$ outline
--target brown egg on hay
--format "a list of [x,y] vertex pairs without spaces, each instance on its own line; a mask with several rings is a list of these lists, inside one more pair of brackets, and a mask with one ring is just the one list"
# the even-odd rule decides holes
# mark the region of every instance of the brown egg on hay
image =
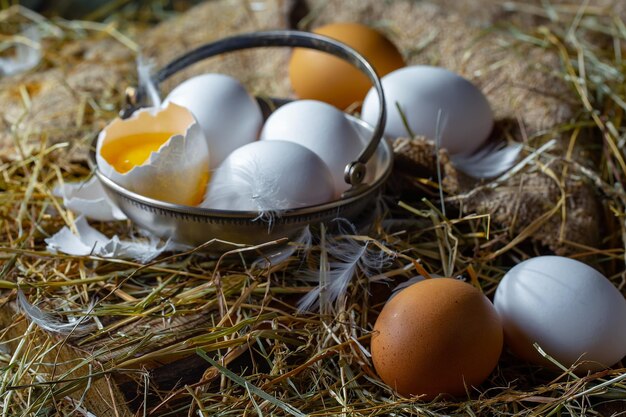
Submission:
[[[372,84],[368,78],[356,67],[344,60],[327,53],[310,49],[296,48],[293,53],[289,63],[289,75],[293,90],[300,99],[310,99],[323,101],[342,109],[346,108],[363,100]],[[334,23],[317,28],[313,32],[340,41],[351,47],[364,56],[372,65],[380,77],[406,65],[397,47],[382,34],[373,28],[357,23]]]
[[404,396],[419,395],[428,400],[442,394],[457,396],[465,396],[472,386],[478,386],[485,380],[497,365],[503,346],[503,332],[500,320],[491,302],[478,289],[467,283],[451,278],[434,278],[421,281],[406,288],[386,303],[375,324],[371,342],[371,350],[374,367],[383,381]]

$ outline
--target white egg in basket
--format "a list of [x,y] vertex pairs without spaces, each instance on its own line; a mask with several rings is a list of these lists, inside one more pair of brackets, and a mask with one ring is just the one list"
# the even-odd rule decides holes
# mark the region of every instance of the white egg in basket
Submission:
[[335,192],[332,174],[327,166],[319,156],[304,146],[292,142],[275,140],[277,141],[259,141],[251,143],[237,149],[229,155],[213,174],[201,207],[212,209],[269,212],[292,209],[327,203],[334,198]]
[[263,121],[263,117],[257,101],[249,94],[241,83],[234,78],[224,74],[209,73],[193,77],[183,82],[174,88],[165,99],[164,103],[175,103],[186,108],[192,112],[202,129],[210,151],[210,168],[215,169],[234,150],[257,139]]
[[296,100],[279,108],[268,118],[261,131],[261,141],[272,140],[279,140],[290,141],[306,147],[316,153],[328,166],[332,174],[335,188],[338,196],[351,186],[345,182],[344,172],[347,165],[357,158],[363,147],[357,131],[346,117],[345,113],[333,106],[323,102],[314,100]]

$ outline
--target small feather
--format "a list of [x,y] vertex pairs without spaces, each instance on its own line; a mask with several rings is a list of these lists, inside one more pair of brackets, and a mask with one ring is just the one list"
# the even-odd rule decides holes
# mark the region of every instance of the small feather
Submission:
[[65,335],[71,334],[75,336],[79,336],[87,334],[95,330],[96,326],[93,324],[82,324],[88,317],[87,315],[94,309],[94,303],[90,305],[84,315],[80,317],[74,322],[63,322],[34,305],[30,304],[22,290],[18,288],[17,293],[17,301],[20,308],[29,321],[33,322],[38,326],[43,329],[50,332]]
[[154,67],[154,63],[145,59],[141,54],[138,54],[137,61],[138,82],[141,90],[146,92],[147,97],[149,101],[150,107],[160,107],[162,102],[159,93],[159,91],[152,77],[152,71]]
[[269,230],[273,225],[274,219],[280,216],[280,212],[293,206],[298,206],[298,202],[292,202],[280,197],[279,181],[281,177],[280,173],[264,171],[254,159],[247,165],[234,167],[224,164],[215,171],[211,184],[208,189],[201,207],[227,210],[236,207],[241,210],[251,210],[259,213],[255,220],[267,222]]
[[306,226],[298,237],[288,243],[289,244],[284,245],[278,250],[255,260],[252,266],[254,268],[260,268],[264,269],[269,267],[278,265],[287,260],[297,252],[301,252],[305,254],[308,254],[312,247],[313,237],[309,226]]
[[10,58],[0,58],[0,75],[8,76],[18,74],[29,70],[37,66],[40,61],[42,56],[41,41],[41,34],[39,28],[35,25],[29,25],[19,36],[15,37],[15,56]]
[[[314,281],[318,283],[318,287],[312,290],[299,301],[298,306],[298,312],[309,311],[318,307],[323,311],[334,311],[334,303],[344,297],[350,283],[356,272],[360,271],[369,277],[379,272],[389,260],[390,256],[377,248],[370,247],[369,242],[355,239],[349,235],[342,233],[343,229],[339,226],[339,234],[330,236],[320,242],[321,250],[320,269],[315,272],[305,272],[300,277],[307,281]],[[343,220],[344,225],[348,224],[354,232],[354,226]]]
[[492,178],[497,177],[512,168],[515,164],[519,156],[522,149],[522,145],[518,143],[504,146],[502,144],[488,145],[471,155],[455,155],[451,156],[451,160],[455,167],[467,174],[475,178]]
[[436,152],[436,160],[437,174],[439,189],[439,194],[441,205],[441,211],[445,217],[446,215],[446,209],[444,201],[442,179],[441,165],[440,154],[440,150],[444,131],[447,124],[448,119],[447,114],[442,111],[444,110],[440,108],[437,113],[436,130],[435,140]]

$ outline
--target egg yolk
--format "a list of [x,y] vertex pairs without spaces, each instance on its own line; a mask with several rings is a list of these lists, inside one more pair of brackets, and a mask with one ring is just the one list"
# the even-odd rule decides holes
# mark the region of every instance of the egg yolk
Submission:
[[152,152],[156,152],[169,138],[175,135],[175,133],[167,132],[155,132],[127,136],[109,143],[102,147],[101,154],[108,163],[118,172],[123,174],[129,171],[136,166],[139,166],[146,162]]

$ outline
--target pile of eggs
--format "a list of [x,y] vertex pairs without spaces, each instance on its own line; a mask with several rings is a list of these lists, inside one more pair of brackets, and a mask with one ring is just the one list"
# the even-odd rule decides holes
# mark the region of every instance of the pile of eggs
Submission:
[[[367,140],[341,109],[362,103],[362,119],[371,125],[376,123],[380,109],[379,100],[367,77],[351,64],[332,55],[314,50],[295,48],[290,61],[289,74],[294,91],[300,99],[278,108],[265,122],[258,103],[235,78],[221,74],[206,74],[190,78],[173,89],[160,107],[141,109],[125,120],[117,119],[103,129],[98,139],[96,159],[102,173],[128,190],[156,200],[217,210],[268,212],[318,205],[338,199],[349,187],[344,178],[345,167],[356,159]],[[439,131],[440,145],[454,154],[471,154],[485,142],[493,126],[493,117],[487,100],[475,86],[460,76],[442,68],[423,66],[406,67],[398,49],[379,32],[364,25],[348,23],[326,25],[315,32],[341,41],[354,48],[369,60],[382,78],[388,116],[384,133],[390,138],[414,134],[434,138]],[[370,165],[367,170],[371,173],[377,168]]]
[[[100,170],[114,181],[132,191],[157,200],[212,209],[254,211],[283,210],[326,203],[340,197],[349,186],[344,180],[345,166],[356,159],[365,142],[342,110],[362,103],[361,118],[372,125],[377,121],[381,103],[364,75],[345,61],[323,52],[296,48],[289,64],[290,81],[299,99],[277,109],[264,123],[259,104],[235,78],[219,74],[207,74],[191,78],[173,89],[160,107],[139,110],[127,120],[115,120],[102,131],[98,139],[97,162]],[[444,394],[462,396],[483,382],[496,366],[505,343],[518,357],[541,365],[554,366],[547,358],[582,373],[614,365],[626,354],[626,300],[616,288],[597,271],[580,262],[566,258],[549,256],[530,259],[512,268],[497,287],[493,303],[474,286],[451,278],[427,278],[401,291],[386,304],[376,322],[370,343],[373,363],[381,379],[402,395],[422,395],[428,399]],[[493,128],[493,116],[488,101],[472,83],[447,69],[425,66],[405,66],[401,55],[392,43],[377,31],[360,24],[331,24],[314,31],[346,43],[368,59],[381,77],[388,117],[384,131],[388,138],[419,134],[436,140],[453,155],[471,155],[485,143]]]
[[379,375],[387,384],[403,395],[419,395],[432,400],[439,395],[466,396],[486,379],[497,365],[504,343],[520,359],[551,368],[572,367],[577,374],[598,371],[615,364],[626,355],[626,300],[616,287],[598,271],[579,261],[559,256],[541,256],[519,263],[505,275],[496,290],[493,303],[481,292],[470,284],[452,278],[436,278],[424,279],[402,290],[387,302],[376,321],[371,341],[372,360]]
[[349,187],[343,178],[343,168],[357,157],[363,145],[359,133],[342,111],[326,103],[310,100],[298,100],[285,105],[274,112],[265,123],[258,103],[236,79],[222,74],[205,74],[190,79],[177,86],[167,97],[161,107],[138,110],[127,120],[117,119],[102,131],[98,141],[97,162],[100,170],[111,179],[133,192],[161,201],[221,210],[262,211],[291,209],[325,203],[337,198]]

